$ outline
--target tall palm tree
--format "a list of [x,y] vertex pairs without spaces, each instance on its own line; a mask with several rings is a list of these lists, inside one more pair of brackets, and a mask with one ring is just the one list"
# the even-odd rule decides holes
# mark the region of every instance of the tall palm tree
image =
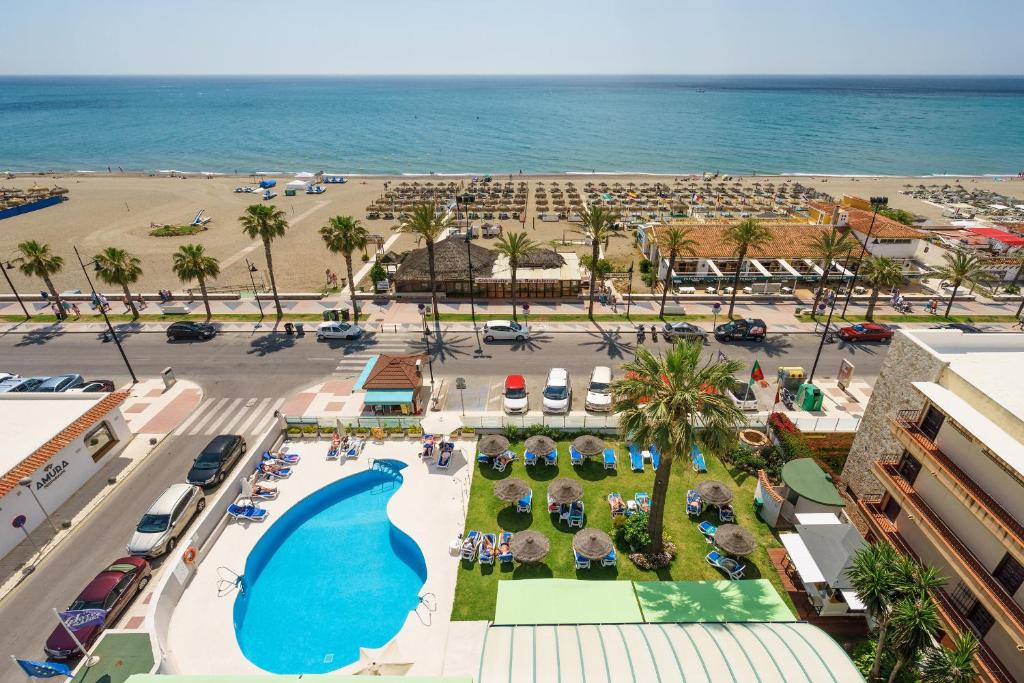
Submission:
[[263,243],[268,271],[270,278],[277,314],[279,318],[283,315],[276,284],[272,261],[271,244],[273,240],[285,236],[288,226],[285,214],[281,209],[265,204],[250,205],[239,219],[244,233],[251,239],[260,239]]
[[871,288],[871,293],[865,317],[868,321],[872,321],[875,308],[880,290],[884,288],[893,288],[903,283],[902,267],[894,259],[887,257],[868,256],[860,266],[860,274],[863,279]]
[[882,654],[885,648],[889,621],[889,606],[893,600],[899,587],[897,581],[898,575],[896,567],[898,555],[888,543],[876,543],[864,547],[854,555],[848,574],[852,586],[865,606],[866,612],[878,626],[876,645],[872,668],[868,680],[876,680],[880,670]]
[[644,347],[639,347],[635,360],[623,364],[624,378],[612,384],[613,410],[619,414],[619,430],[622,437],[639,443],[656,445],[661,454],[661,463],[656,472],[648,530],[652,540],[652,552],[659,553],[663,548],[663,524],[672,464],[675,457],[687,457],[695,443],[713,452],[725,452],[735,441],[738,428],[746,424],[746,418],[728,397],[728,391],[742,365],[740,361],[715,359],[702,362],[702,348],[699,343],[685,342],[674,345],[663,355],[655,356]]
[[398,232],[415,236],[417,243],[426,242],[433,314],[435,325],[439,325],[439,314],[437,302],[437,285],[436,281],[434,248],[436,240],[446,231],[450,222],[450,214],[437,215],[433,204],[425,203],[413,207],[403,222],[392,229]]
[[670,279],[673,266],[678,255],[685,253],[695,257],[696,253],[697,241],[689,238],[690,231],[685,228],[672,226],[665,231],[658,244],[659,248],[668,251],[668,266],[665,275],[663,293],[660,306],[659,317],[664,318],[664,311],[668,292],[670,285]]
[[121,285],[134,319],[139,317],[138,309],[132,300],[129,285],[136,283],[143,273],[140,258],[129,253],[123,249],[115,247],[109,247],[94,256],[97,264],[96,276],[107,285]]
[[52,277],[62,270],[64,262],[61,256],[53,254],[49,245],[35,240],[29,240],[19,244],[17,248],[21,253],[19,269],[26,276],[41,278],[56,303],[58,312],[58,321],[64,317],[63,303],[52,281]]
[[186,244],[180,246],[172,256],[173,262],[172,270],[182,283],[187,283],[194,280],[198,281],[208,320],[212,316],[206,286],[206,281],[217,278],[221,272],[218,260],[214,257],[206,255],[204,247],[198,244]]
[[888,683],[893,683],[902,667],[909,661],[914,661],[925,647],[930,646],[934,635],[939,629],[939,620],[936,605],[929,595],[919,594],[901,600],[892,607],[891,628],[891,646],[896,655],[896,661],[888,679]]
[[346,265],[348,286],[350,291],[353,321],[358,323],[358,311],[353,274],[352,253],[357,250],[365,249],[368,243],[369,233],[360,221],[350,216],[336,216],[329,219],[328,224],[322,227],[319,232],[329,251],[335,254],[343,254]]
[[833,228],[830,232],[818,234],[810,244],[810,254],[821,262],[822,275],[819,280],[815,294],[812,312],[816,312],[818,304],[826,286],[832,263],[840,256],[849,252],[853,245],[853,241],[844,233],[839,233]]
[[500,236],[494,250],[508,258],[511,278],[512,319],[517,321],[517,271],[522,258],[539,247],[540,245],[529,238],[525,231]]
[[983,268],[981,263],[975,255],[963,252],[948,253],[942,254],[946,263],[935,271],[935,276],[953,283],[953,289],[944,317],[949,317],[950,311],[957,292],[964,281],[972,281],[980,278],[983,273]]
[[919,672],[923,683],[971,683],[977,679],[978,673],[974,660],[979,644],[977,639],[971,631],[965,631],[951,636],[952,643],[950,647],[933,647],[926,650],[919,663]]
[[771,239],[771,233],[756,221],[752,219],[747,219],[728,228],[724,234],[724,240],[729,244],[733,245],[734,249],[733,253],[737,256],[737,264],[732,286],[732,292],[727,319],[732,318],[736,298],[739,287],[742,265],[749,251],[758,249],[766,245]]
[[[579,212],[582,222],[576,231],[592,241],[591,262],[595,264],[599,261],[601,244],[618,234],[613,232],[612,227],[618,216],[599,205],[594,205],[583,209]],[[590,274],[588,316],[592,318],[596,291],[596,270],[592,268]]]

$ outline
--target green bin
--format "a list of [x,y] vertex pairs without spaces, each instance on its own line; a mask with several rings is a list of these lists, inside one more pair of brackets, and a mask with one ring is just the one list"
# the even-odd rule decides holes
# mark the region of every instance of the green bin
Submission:
[[801,384],[797,393],[796,402],[800,409],[808,411],[821,411],[823,402],[823,394],[820,388],[810,383]]

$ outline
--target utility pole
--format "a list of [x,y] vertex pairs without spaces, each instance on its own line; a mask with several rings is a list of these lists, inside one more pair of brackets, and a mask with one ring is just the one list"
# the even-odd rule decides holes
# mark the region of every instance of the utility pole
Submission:
[[861,248],[858,258],[858,267],[854,274],[854,279],[849,283],[849,288],[841,315],[844,319],[856,284],[859,276],[860,268],[869,241],[871,237],[876,218],[880,207],[888,204],[888,197],[884,196],[874,196],[870,198],[873,209],[872,217],[867,234]]
[[[85,264],[82,259],[76,245],[73,248],[88,283],[94,300],[98,302],[100,311],[107,326],[108,332],[115,343],[132,379],[133,384],[138,383],[138,380],[118,337],[108,317],[104,306],[99,298]],[[87,265],[93,265],[97,262],[93,260]]]

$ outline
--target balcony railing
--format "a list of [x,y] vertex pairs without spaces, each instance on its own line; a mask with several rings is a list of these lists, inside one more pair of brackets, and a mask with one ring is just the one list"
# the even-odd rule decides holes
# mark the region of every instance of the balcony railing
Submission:
[[966,496],[974,501],[985,513],[996,521],[1019,548],[1024,548],[1024,527],[1018,522],[996,501],[980,487],[947,456],[937,446],[929,437],[922,432],[916,422],[917,411],[900,411],[892,420],[893,424],[908,436],[957,487],[961,488]]
[[[893,524],[881,511],[881,495],[868,495],[858,500],[857,504],[863,516],[868,522],[876,536],[893,546],[898,551],[920,563],[919,559]],[[956,608],[944,590],[936,589],[930,592],[948,634],[959,634],[973,631],[963,614]],[[979,640],[979,646],[975,656],[977,666],[983,680],[1001,683],[1011,683],[1015,680],[985,642]]]

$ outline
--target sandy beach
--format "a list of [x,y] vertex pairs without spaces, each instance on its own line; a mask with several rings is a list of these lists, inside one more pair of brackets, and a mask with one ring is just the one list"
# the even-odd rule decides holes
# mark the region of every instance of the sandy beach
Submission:
[[[243,236],[238,220],[247,205],[257,202],[257,195],[233,192],[234,187],[251,184],[251,177],[191,176],[184,178],[89,174],[24,175],[0,180],[0,186],[20,188],[59,185],[69,189],[69,202],[1,221],[4,237],[1,258],[15,257],[17,244],[30,238],[49,243],[65,260],[65,270],[54,279],[60,290],[88,287],[75,261],[72,245],[88,257],[108,246],[120,246],[143,259],[142,291],[183,288],[171,271],[171,254],[181,243],[200,243],[221,262],[222,273],[215,286],[239,288],[250,286],[244,259],[252,260],[264,275],[265,267],[262,247]],[[385,182],[396,183],[404,180],[467,181],[466,176],[421,178],[356,176],[343,185],[328,185],[325,194],[284,197],[283,185],[291,178],[279,179],[275,204],[286,212],[290,227],[287,236],[273,244],[275,271],[280,291],[299,292],[320,291],[325,284],[325,269],[344,273],[343,260],[327,252],[317,232],[332,215],[351,215],[361,220],[373,234],[389,238],[396,220],[366,220],[365,207],[382,194]],[[780,176],[734,177],[747,188],[756,182],[794,181],[832,195],[889,196],[889,205],[931,219],[941,219],[942,209],[899,193],[906,184],[955,184],[958,178]],[[591,175],[515,176],[511,179],[529,182],[529,202],[524,223],[500,221],[506,230],[526,229],[534,240],[543,243],[573,235],[574,223],[535,221],[534,190],[536,182],[572,181],[581,188],[586,182],[630,183],[672,182],[680,176],[635,175]],[[200,208],[213,218],[206,231],[190,236],[150,237],[151,223],[187,224]],[[987,189],[1024,200],[1024,181],[969,177],[959,179],[966,189]],[[634,256],[631,239],[612,240],[607,257],[624,268]],[[41,283],[14,270],[8,271],[20,291],[28,293],[41,290]],[[391,249],[402,251],[415,247],[413,240],[402,235]],[[508,180],[508,176],[496,176],[494,180]]]

